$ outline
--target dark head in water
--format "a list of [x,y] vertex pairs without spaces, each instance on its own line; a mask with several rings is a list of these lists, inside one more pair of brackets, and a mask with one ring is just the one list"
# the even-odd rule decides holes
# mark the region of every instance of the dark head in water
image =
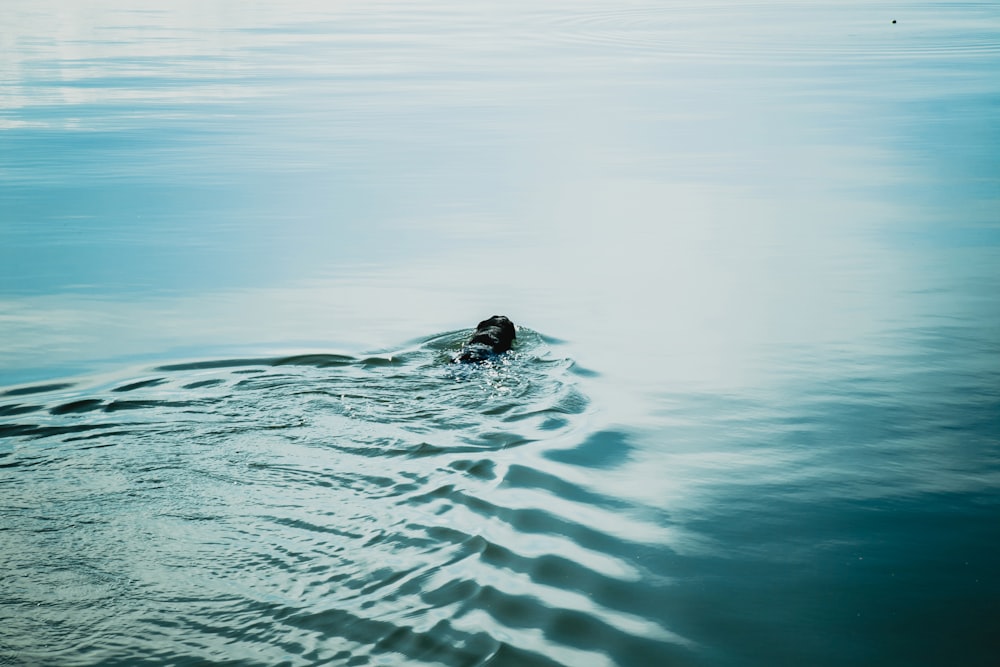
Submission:
[[455,358],[456,362],[479,362],[487,360],[492,356],[509,350],[516,336],[515,327],[511,320],[505,316],[495,315],[479,323],[475,331],[470,339]]

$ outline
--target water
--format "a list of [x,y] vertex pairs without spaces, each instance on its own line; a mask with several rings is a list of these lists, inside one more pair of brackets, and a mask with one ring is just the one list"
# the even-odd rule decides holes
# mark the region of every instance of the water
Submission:
[[[0,664],[481,665],[992,665],[1000,649],[1000,516],[1000,12],[994,3],[556,3],[172,3],[155,8],[100,1],[8,3],[0,39],[0,559]],[[515,351],[482,368],[448,364],[472,325],[495,312],[520,324]]]

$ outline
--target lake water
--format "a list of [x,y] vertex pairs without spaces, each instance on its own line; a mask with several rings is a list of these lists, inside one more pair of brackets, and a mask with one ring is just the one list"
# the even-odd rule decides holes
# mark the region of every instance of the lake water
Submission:
[[[5,2],[0,47],[0,562],[0,665],[489,665],[493,667],[995,665],[1000,646],[1000,5],[988,2],[483,2],[57,2]],[[481,367],[449,363],[475,323],[496,312],[519,324],[516,349]]]

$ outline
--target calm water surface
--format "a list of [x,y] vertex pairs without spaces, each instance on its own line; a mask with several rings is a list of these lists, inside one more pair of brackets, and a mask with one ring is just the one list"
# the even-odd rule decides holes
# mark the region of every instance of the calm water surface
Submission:
[[[996,3],[868,2],[512,2],[168,3],[140,7],[118,0],[59,2],[7,2],[0,39],[0,561],[0,665],[483,665],[500,666],[991,665],[1000,652],[1000,27]],[[497,312],[520,324],[515,351],[479,368],[448,363],[472,325]]]

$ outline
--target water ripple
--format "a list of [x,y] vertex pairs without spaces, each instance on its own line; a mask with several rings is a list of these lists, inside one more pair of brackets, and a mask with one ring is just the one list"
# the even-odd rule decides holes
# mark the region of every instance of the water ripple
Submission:
[[[542,336],[523,329],[517,351],[481,367],[448,363],[466,331],[432,337],[401,351],[364,357],[316,353],[268,358],[179,361],[108,382],[97,379],[17,388],[4,392],[4,470],[6,532],[23,547],[3,556],[5,569],[21,573],[3,589],[12,624],[9,637],[32,637],[2,650],[29,662],[58,656],[62,664],[178,664],[237,659],[256,664],[371,663],[383,661],[443,665],[613,665],[638,651],[655,657],[684,655],[691,643],[654,621],[634,616],[627,601],[641,594],[644,573],[620,554],[646,548],[631,537],[652,532],[625,504],[560,477],[526,453],[534,443],[572,441],[589,403],[577,387],[573,362],[554,356]],[[83,617],[89,622],[74,632],[58,631],[61,618]]]

